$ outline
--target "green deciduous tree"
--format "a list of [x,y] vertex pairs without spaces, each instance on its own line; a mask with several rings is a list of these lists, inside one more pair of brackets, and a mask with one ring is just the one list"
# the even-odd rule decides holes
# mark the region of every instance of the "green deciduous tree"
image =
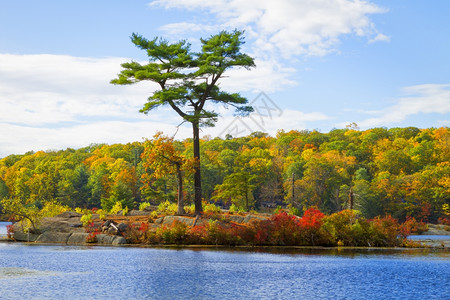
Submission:
[[216,112],[207,108],[207,103],[220,103],[235,107],[237,113],[247,114],[253,110],[250,106],[245,106],[247,99],[236,93],[227,93],[219,88],[218,83],[228,69],[236,67],[250,68],[255,66],[253,59],[248,55],[241,53],[241,46],[243,42],[243,32],[236,30],[232,32],[223,31],[206,39],[201,39],[201,51],[197,53],[192,51],[189,44],[184,41],[172,43],[160,38],[149,40],[135,33],[131,37],[132,42],[139,48],[146,51],[149,58],[149,64],[141,64],[134,61],[122,64],[123,69],[116,79],[111,80],[112,84],[132,84],[143,81],[149,81],[157,83],[160,87],[148,99],[141,112],[146,113],[160,106],[168,105],[186,122],[191,123],[193,131],[193,154],[197,162],[194,175],[194,194],[195,210],[198,215],[202,210],[201,196],[200,145],[199,126],[212,126],[219,116]]
[[225,177],[223,183],[216,186],[214,200],[221,200],[230,201],[238,207],[245,207],[247,210],[255,204],[253,192],[264,183],[268,181],[269,178],[274,176],[272,169],[272,158],[269,151],[256,147],[251,149],[245,146],[244,146],[239,154],[234,161],[233,172]]

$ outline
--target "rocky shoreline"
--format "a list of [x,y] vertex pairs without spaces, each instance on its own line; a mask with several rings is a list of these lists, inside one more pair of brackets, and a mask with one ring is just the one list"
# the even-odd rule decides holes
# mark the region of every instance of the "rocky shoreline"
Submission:
[[[139,225],[144,222],[148,222],[151,212],[145,211],[131,210],[126,217],[120,214],[114,215],[107,215],[104,220],[100,220],[98,215],[93,215],[92,220],[95,227],[102,227],[102,232],[95,235],[95,240],[89,241],[92,233],[87,232],[80,219],[82,215],[78,213],[69,211],[52,218],[43,218],[40,222],[39,229],[39,233],[25,233],[18,223],[13,225],[13,239],[22,242],[49,243],[59,243],[71,245],[88,244],[111,245],[123,245],[128,244],[127,240],[123,237],[123,233],[127,230],[130,225]],[[200,218],[195,218],[191,216],[162,216],[148,223],[149,227],[155,230],[162,226],[169,226],[176,222],[184,223],[190,227],[207,223],[209,219]],[[227,215],[227,221],[239,224],[247,224],[254,220],[261,220],[269,218],[269,215]]]
[[[149,222],[151,212],[132,210],[126,217],[121,214],[113,215],[107,215],[104,220],[100,220],[98,215],[94,214],[92,220],[95,227],[102,228],[102,233],[98,232],[94,235],[86,230],[80,219],[82,215],[78,213],[69,211],[52,218],[43,218],[40,223],[39,229],[39,233],[24,233],[22,229],[18,223],[14,224],[13,229],[13,239],[20,242],[41,243],[50,244],[54,243],[72,245],[83,245],[90,244],[119,246],[129,244],[123,235],[129,226],[135,226],[146,222],[151,229],[156,230],[162,226],[169,226],[176,222],[180,222],[185,224],[190,227],[207,223],[209,218],[195,218],[191,216],[162,216]],[[429,231],[422,233],[424,238],[417,237],[413,240],[422,244],[423,246],[433,248],[450,249],[450,231],[445,230],[445,226],[429,224]],[[254,215],[250,214],[244,215],[231,215],[227,214],[222,216],[228,222],[240,225],[244,225],[256,220],[261,220],[268,219],[271,215]],[[430,235],[449,236],[443,239],[435,240],[429,238]]]

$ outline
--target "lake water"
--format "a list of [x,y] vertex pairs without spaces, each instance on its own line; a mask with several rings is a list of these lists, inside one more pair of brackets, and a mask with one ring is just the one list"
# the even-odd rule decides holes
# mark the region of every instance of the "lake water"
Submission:
[[407,237],[409,238],[407,239],[414,240],[450,240],[450,235],[412,235]]
[[165,249],[151,248],[44,245],[32,245],[2,242],[0,246],[0,299],[190,299],[450,299],[450,252],[431,252],[424,250],[360,250],[356,251],[331,249],[325,250],[304,249],[280,253],[272,252],[216,250],[212,249]]
[[7,231],[6,226],[12,223],[8,222],[0,222],[0,237],[8,236],[7,235]]

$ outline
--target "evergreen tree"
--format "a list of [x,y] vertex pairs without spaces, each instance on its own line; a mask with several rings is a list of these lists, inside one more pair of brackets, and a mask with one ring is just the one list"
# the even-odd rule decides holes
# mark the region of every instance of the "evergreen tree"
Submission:
[[191,51],[190,46],[186,41],[180,41],[176,43],[172,43],[160,38],[149,40],[137,34],[133,33],[131,37],[132,42],[139,48],[146,51],[149,58],[149,63],[144,65],[134,61],[122,64],[123,69],[116,79],[111,80],[112,84],[132,84],[147,80],[157,83],[160,89],[154,92],[140,111],[146,113],[162,105],[168,105],[186,122],[191,123],[193,131],[193,147],[194,157],[197,161],[194,170],[194,195],[195,211],[198,215],[202,210],[201,196],[202,198],[200,163],[200,144],[199,127],[204,126],[213,126],[218,116],[216,112],[206,108],[206,103],[220,103],[235,107],[238,114],[247,114],[253,110],[251,106],[245,106],[247,99],[236,93],[228,93],[220,89],[218,85],[219,81],[224,75],[225,71],[234,67],[250,68],[255,66],[253,59],[249,56],[240,52],[241,45],[244,43],[241,31],[236,30],[232,32],[223,31],[206,39],[201,39],[201,51],[197,53]]

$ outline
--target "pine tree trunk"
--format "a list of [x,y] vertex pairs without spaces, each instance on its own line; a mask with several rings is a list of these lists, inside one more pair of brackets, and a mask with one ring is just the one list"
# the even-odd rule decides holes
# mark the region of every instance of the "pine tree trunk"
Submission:
[[177,173],[178,189],[178,207],[177,212],[180,216],[181,215],[185,213],[184,209],[183,196],[183,183],[182,172],[180,166],[180,164],[176,164]]
[[202,212],[202,195],[201,180],[200,157],[200,143],[199,130],[199,126],[198,122],[193,122],[193,143],[194,157],[196,161],[194,168],[194,198],[195,210],[195,214],[198,215]]

